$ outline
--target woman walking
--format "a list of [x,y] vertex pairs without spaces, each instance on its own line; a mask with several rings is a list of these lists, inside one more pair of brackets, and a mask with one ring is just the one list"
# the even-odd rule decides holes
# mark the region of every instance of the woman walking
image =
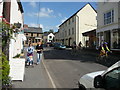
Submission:
[[39,42],[38,43],[36,47],[37,55],[37,64],[40,64],[41,58],[42,60],[42,56],[43,46],[41,41]]

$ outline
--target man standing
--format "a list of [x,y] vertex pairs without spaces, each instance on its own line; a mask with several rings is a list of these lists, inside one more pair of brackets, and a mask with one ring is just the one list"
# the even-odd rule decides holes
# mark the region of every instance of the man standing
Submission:
[[43,47],[41,40],[40,43],[39,41],[36,47],[37,55],[37,64],[40,64],[40,60],[42,59],[42,55]]

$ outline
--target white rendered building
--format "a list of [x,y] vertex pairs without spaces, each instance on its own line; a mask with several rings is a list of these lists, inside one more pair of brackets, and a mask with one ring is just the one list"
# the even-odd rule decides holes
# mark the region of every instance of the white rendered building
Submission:
[[108,42],[110,49],[115,50],[120,50],[120,1],[118,2],[99,2],[98,4],[98,8],[97,13],[98,11],[97,21],[98,25],[96,26],[98,26],[96,32],[96,33],[98,40],[97,46],[99,46],[102,40],[106,40],[104,41]]
[[58,36],[55,36],[55,40],[64,44],[64,45],[71,46],[73,45],[71,44],[75,41],[78,46],[80,40],[85,47],[86,41],[89,38],[84,38],[82,34],[83,33],[91,30],[96,29],[97,22],[96,19],[97,14],[95,9],[92,7],[90,3],[88,3],[69,18],[65,21],[59,26],[59,31],[56,35]]

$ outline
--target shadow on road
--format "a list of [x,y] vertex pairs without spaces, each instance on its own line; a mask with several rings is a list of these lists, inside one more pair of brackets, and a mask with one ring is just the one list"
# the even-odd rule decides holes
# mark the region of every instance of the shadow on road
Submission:
[[71,50],[61,50],[51,49],[49,50],[45,50],[44,53],[44,59],[47,60],[74,60],[87,63],[98,63],[108,67],[115,63],[116,62],[120,60],[120,57],[112,56],[111,56],[107,62],[102,61],[98,62],[96,62],[96,58],[98,54],[98,52],[85,50],[79,50],[75,51]]

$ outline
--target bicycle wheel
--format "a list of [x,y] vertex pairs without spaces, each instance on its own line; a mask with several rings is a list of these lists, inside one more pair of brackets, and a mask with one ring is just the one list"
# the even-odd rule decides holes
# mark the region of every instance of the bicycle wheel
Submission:
[[96,58],[96,62],[99,62],[100,60],[100,56],[97,56]]

